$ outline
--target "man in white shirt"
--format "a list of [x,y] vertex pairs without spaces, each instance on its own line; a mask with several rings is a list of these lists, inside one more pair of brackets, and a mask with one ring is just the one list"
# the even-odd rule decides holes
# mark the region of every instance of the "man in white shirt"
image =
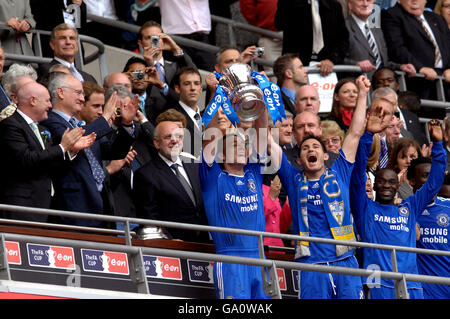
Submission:
[[[159,1],[161,16],[162,29],[167,33],[182,36],[197,41],[203,42],[209,44],[209,34],[211,30],[211,17],[208,0],[188,0],[184,1],[172,0],[167,0],[163,1]],[[183,47],[184,51],[188,52],[199,69],[210,71],[214,70],[215,59],[214,54],[194,48],[188,47]]]
[[186,128],[190,135],[190,137],[185,135],[184,151],[193,155],[197,158],[201,154],[202,136],[202,122],[198,103],[200,99],[202,91],[202,85],[201,76],[198,70],[190,67],[182,68],[175,79],[175,91],[180,97],[178,105],[174,108],[186,117],[187,123]]

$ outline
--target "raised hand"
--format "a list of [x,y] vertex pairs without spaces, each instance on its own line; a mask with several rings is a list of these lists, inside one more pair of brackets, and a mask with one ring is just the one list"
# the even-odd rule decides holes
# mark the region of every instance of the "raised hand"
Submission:
[[119,99],[117,95],[117,91],[114,91],[106,103],[104,107],[103,114],[102,116],[110,123],[114,120],[115,114],[115,110],[118,105]]
[[95,142],[97,136],[95,132],[85,136],[80,137],[74,144],[70,150],[72,154],[75,153],[79,152],[79,151],[89,147]]
[[373,106],[369,111],[367,115],[366,128],[367,131],[373,133],[379,133],[389,126],[392,116],[393,115],[390,116],[386,113],[381,105],[379,106]]
[[439,120],[436,119],[432,119],[434,120],[430,120],[427,124],[427,126],[429,133],[429,134],[431,141],[436,142],[442,141],[443,139],[443,134],[441,124]]
[[82,137],[85,132],[85,131],[82,127],[77,127],[71,130],[68,127],[65,131],[61,139],[60,145],[65,149],[63,150],[67,151],[71,150],[75,143]]

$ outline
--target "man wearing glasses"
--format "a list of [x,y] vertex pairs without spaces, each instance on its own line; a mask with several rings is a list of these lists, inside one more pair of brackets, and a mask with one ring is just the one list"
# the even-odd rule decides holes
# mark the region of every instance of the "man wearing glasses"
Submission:
[[[102,116],[87,125],[77,120],[75,116],[83,109],[85,100],[82,83],[72,75],[61,73],[53,76],[50,80],[48,87],[52,99],[53,109],[49,112],[48,119],[40,123],[48,128],[53,138],[58,141],[65,132],[82,125],[88,135],[93,132],[97,135],[96,142],[89,148],[79,153],[69,166],[63,171],[55,183],[55,196],[52,204],[53,208],[57,209],[98,214],[104,214],[103,199],[104,193],[103,186],[104,174],[101,160],[112,159],[121,159],[126,156],[133,141],[133,136],[123,127],[122,123],[128,123],[135,117],[138,106],[137,98],[128,104],[120,107],[120,121],[113,142],[103,137],[112,131],[111,125],[113,117],[116,116],[115,109],[118,102],[117,94],[115,94],[106,102]],[[79,225],[84,226],[99,227],[106,226],[103,222],[85,219],[72,219],[62,218],[62,223]]]

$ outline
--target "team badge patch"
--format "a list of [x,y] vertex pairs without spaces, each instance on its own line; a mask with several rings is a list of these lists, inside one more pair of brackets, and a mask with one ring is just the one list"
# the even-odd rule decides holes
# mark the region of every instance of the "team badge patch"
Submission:
[[441,214],[440,215],[439,214],[437,218],[437,222],[440,226],[447,227],[449,224],[449,218],[447,214]]
[[340,226],[342,226],[344,215],[344,205],[343,201],[335,201],[333,202],[328,204],[329,206],[330,211],[333,217]]
[[408,216],[409,214],[409,209],[407,207],[403,206],[402,206],[400,207],[399,208],[399,214],[403,216]]
[[250,190],[251,191],[255,193],[256,193],[256,185],[253,179],[249,179],[248,182],[248,186]]

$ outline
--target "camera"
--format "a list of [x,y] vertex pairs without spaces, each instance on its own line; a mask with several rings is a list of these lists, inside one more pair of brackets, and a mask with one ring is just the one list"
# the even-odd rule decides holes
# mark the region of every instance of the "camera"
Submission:
[[159,48],[160,46],[160,37],[158,36],[151,36],[150,41],[151,41],[151,45],[152,47],[156,47]]
[[132,72],[132,76],[133,80],[136,80],[141,81],[145,79],[145,72],[143,71],[135,71],[137,72]]
[[121,117],[121,111],[120,106],[121,105],[115,107],[115,116],[116,118]]
[[256,47],[255,53],[254,56],[258,56],[260,59],[264,54],[264,47]]

